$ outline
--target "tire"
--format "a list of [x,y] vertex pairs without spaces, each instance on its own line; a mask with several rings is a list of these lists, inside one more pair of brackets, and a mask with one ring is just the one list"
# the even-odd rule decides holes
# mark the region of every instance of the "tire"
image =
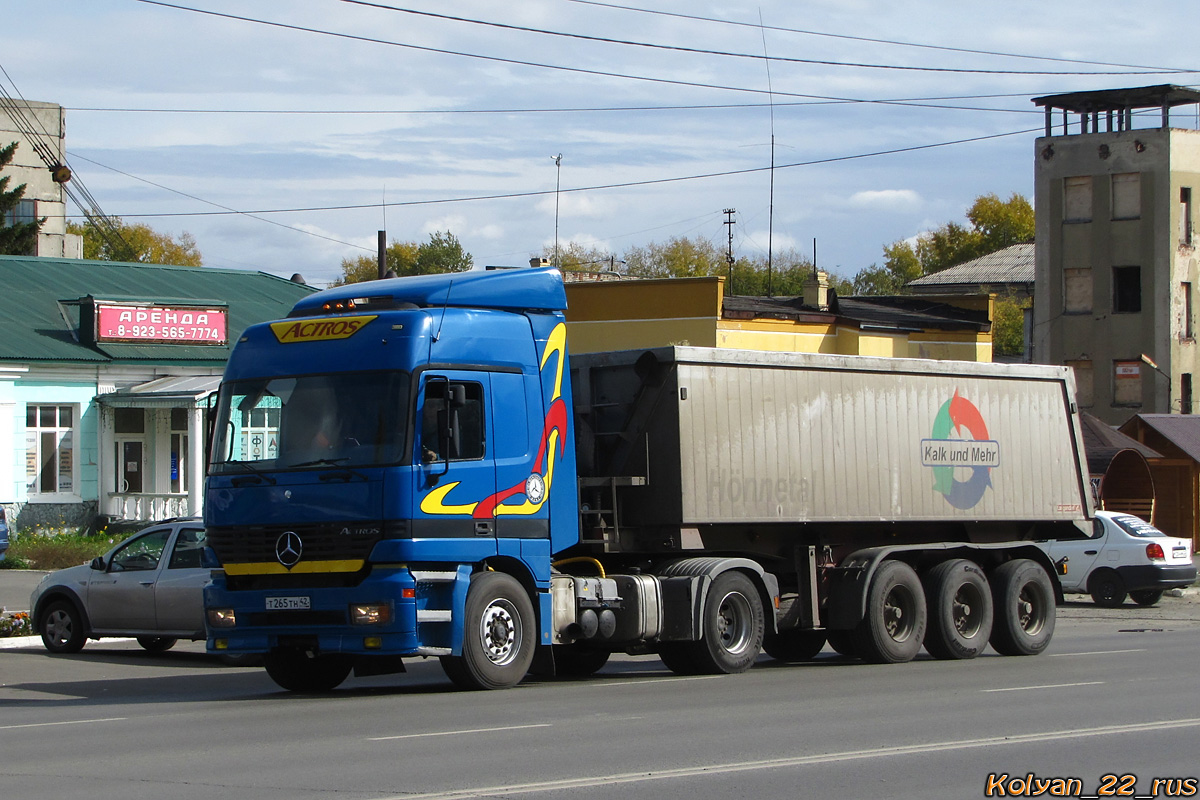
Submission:
[[1129,593],[1130,598],[1140,606],[1148,607],[1157,604],[1163,596],[1164,590],[1136,590]]
[[827,642],[832,649],[839,654],[845,657],[852,658],[857,658],[857,653],[854,644],[854,630],[827,630],[826,633]]
[[1123,581],[1117,573],[1107,568],[1093,572],[1088,581],[1088,590],[1095,604],[1105,608],[1116,608],[1121,606],[1127,597],[1127,593]]
[[460,688],[475,690],[508,688],[519,684],[529,670],[537,643],[536,621],[531,600],[521,585],[512,576],[497,572],[479,572],[472,577],[466,600],[465,632],[462,656],[442,656],[441,661],[444,672]]
[[177,638],[141,636],[136,638],[137,642],[142,648],[151,653],[157,653],[164,652],[172,648],[177,642]]
[[763,651],[773,659],[784,662],[795,663],[811,661],[822,650],[826,643],[826,633],[822,631],[792,629],[765,636],[762,647]]
[[854,631],[854,647],[858,656],[869,663],[900,663],[911,661],[921,649],[927,625],[927,611],[924,592],[919,577],[909,565],[901,561],[887,560],[880,564],[875,573],[868,591],[865,617]]
[[342,683],[350,673],[352,662],[348,657],[336,654],[326,655],[311,655],[307,652],[295,650],[274,651],[265,656],[264,665],[268,674],[277,685],[289,691],[304,693],[317,693],[330,691]]
[[556,676],[567,677],[584,677],[589,676],[600,670],[607,662],[610,656],[609,651],[585,648],[579,645],[558,645],[553,648]]
[[993,623],[992,593],[986,576],[979,566],[965,559],[953,559],[937,565],[926,576],[924,582],[927,606],[928,624],[924,639],[925,649],[935,658],[945,660],[976,658],[987,646]]
[[43,644],[48,651],[57,654],[71,654],[79,652],[83,648],[86,638],[82,615],[74,604],[67,600],[57,600],[50,604],[41,615],[38,625]]
[[693,642],[673,642],[660,645],[659,654],[665,665],[675,673],[685,675],[708,674],[734,674],[744,672],[752,666],[761,651],[765,629],[763,608],[759,594],[751,579],[741,572],[731,570],[717,576],[709,587],[703,611],[701,640]]
[[1040,565],[1030,559],[1017,559],[999,566],[990,575],[994,609],[994,618],[990,644],[1001,655],[1035,655],[1044,651],[1049,644],[1055,627],[1056,601],[1050,577]]

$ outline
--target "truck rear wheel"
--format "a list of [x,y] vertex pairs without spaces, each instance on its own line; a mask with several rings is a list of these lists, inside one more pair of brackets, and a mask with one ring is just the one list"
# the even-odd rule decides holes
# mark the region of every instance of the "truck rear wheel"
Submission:
[[854,647],[856,654],[865,661],[873,663],[900,663],[912,660],[921,649],[927,624],[927,614],[925,597],[920,580],[912,567],[902,561],[888,560],[880,564],[872,580],[868,592],[865,617],[855,630]]
[[1034,655],[1043,651],[1051,640],[1055,624],[1056,603],[1054,590],[1049,576],[1041,566],[1029,559],[1019,559],[1003,564],[994,570],[990,577],[994,607],[994,619],[990,644],[1001,655]]
[[974,659],[986,648],[991,633],[993,621],[992,593],[987,578],[978,565],[965,559],[953,559],[937,565],[927,574],[924,581],[928,615],[928,625],[924,640],[925,649],[937,659]]
[[713,580],[706,598],[702,617],[703,639],[693,642],[670,642],[660,645],[659,654],[665,665],[677,674],[731,674],[743,672],[750,668],[761,651],[765,627],[763,608],[759,594],[751,580],[743,573],[731,570],[721,574]]
[[325,655],[312,655],[302,651],[276,651],[265,655],[264,663],[267,673],[280,687],[290,691],[309,693],[330,691],[342,683],[350,673],[352,666],[350,659],[344,656],[335,654]]
[[441,656],[443,671],[458,687],[472,690],[508,688],[519,683],[525,676],[533,659],[537,636],[533,606],[524,589],[512,576],[498,572],[479,572],[472,577],[467,596],[462,656]]

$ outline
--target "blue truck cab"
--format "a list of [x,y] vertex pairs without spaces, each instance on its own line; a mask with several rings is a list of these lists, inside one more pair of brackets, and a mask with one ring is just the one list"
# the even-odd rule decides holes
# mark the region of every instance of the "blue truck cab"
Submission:
[[[303,691],[333,688],[348,675],[403,671],[403,657],[438,656],[455,683],[475,689],[513,685],[525,675],[538,644],[551,644],[551,558],[578,541],[578,504],[564,316],[566,299],[560,274],[551,268],[502,273],[487,271],[386,280],[329,289],[301,300],[285,320],[251,326],[238,340],[228,363],[215,410],[205,500],[205,524],[218,567],[205,594],[210,652],[264,654],[268,672],[284,688]],[[464,636],[464,619],[481,627],[482,636]]]

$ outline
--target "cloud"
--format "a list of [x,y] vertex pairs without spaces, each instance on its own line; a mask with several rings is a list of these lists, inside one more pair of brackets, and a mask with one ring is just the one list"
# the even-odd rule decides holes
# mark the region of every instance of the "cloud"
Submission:
[[849,198],[849,204],[854,207],[892,211],[908,211],[918,209],[922,203],[922,199],[919,193],[912,190],[904,189],[902,190],[872,190],[857,192]]

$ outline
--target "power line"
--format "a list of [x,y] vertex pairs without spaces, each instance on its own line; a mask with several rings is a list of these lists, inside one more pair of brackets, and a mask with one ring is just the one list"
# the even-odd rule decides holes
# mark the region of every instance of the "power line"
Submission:
[[[207,10],[154,0],[136,0],[141,3],[214,17],[315,34],[350,40],[403,48],[425,52],[469,58],[492,62],[554,70],[592,76],[615,78],[677,86],[722,90],[764,95],[769,93],[764,89],[760,89],[712,84],[590,69],[470,53],[325,30]],[[888,105],[889,101],[879,101],[817,95],[793,92],[775,91],[776,95],[812,99],[881,104]],[[1097,73],[1076,73],[1081,74],[1101,74]]]
[[[777,26],[764,26],[768,30],[876,44],[970,54],[1076,64],[1140,69],[1161,70],[1165,72],[1195,72],[1190,70],[1123,64],[1119,63],[1013,53],[927,44],[840,34]],[[731,26],[754,28],[760,27],[757,23],[747,22],[641,8],[591,0],[567,0],[574,3],[647,14],[714,23]]]
[[[788,169],[849,161],[925,150],[1040,132],[1042,127],[940,142],[843,156],[838,156],[780,165],[775,165],[774,169]],[[767,171],[771,167],[753,167],[742,169],[682,176],[561,189],[561,193],[577,193],[665,184],[751,174]],[[373,209],[380,208],[380,203],[301,207],[278,209],[260,209],[236,212],[169,212],[122,215],[128,218],[153,218],[227,216],[231,214],[264,214]],[[446,204],[492,200],[528,198],[554,194],[555,190],[531,190],[531,191],[426,200],[393,201],[382,204],[387,207],[404,207]]]
[[812,65],[907,71],[980,74],[1023,75],[1123,75],[1192,72],[1188,70],[1149,68],[1144,71],[1131,71],[1127,67],[1118,72],[1107,72],[1002,70],[973,68],[929,67],[858,62],[850,62],[752,54],[636,41],[542,29],[456,16],[388,5],[364,0],[340,0],[345,3],[401,13],[495,28],[578,40],[695,54]]

